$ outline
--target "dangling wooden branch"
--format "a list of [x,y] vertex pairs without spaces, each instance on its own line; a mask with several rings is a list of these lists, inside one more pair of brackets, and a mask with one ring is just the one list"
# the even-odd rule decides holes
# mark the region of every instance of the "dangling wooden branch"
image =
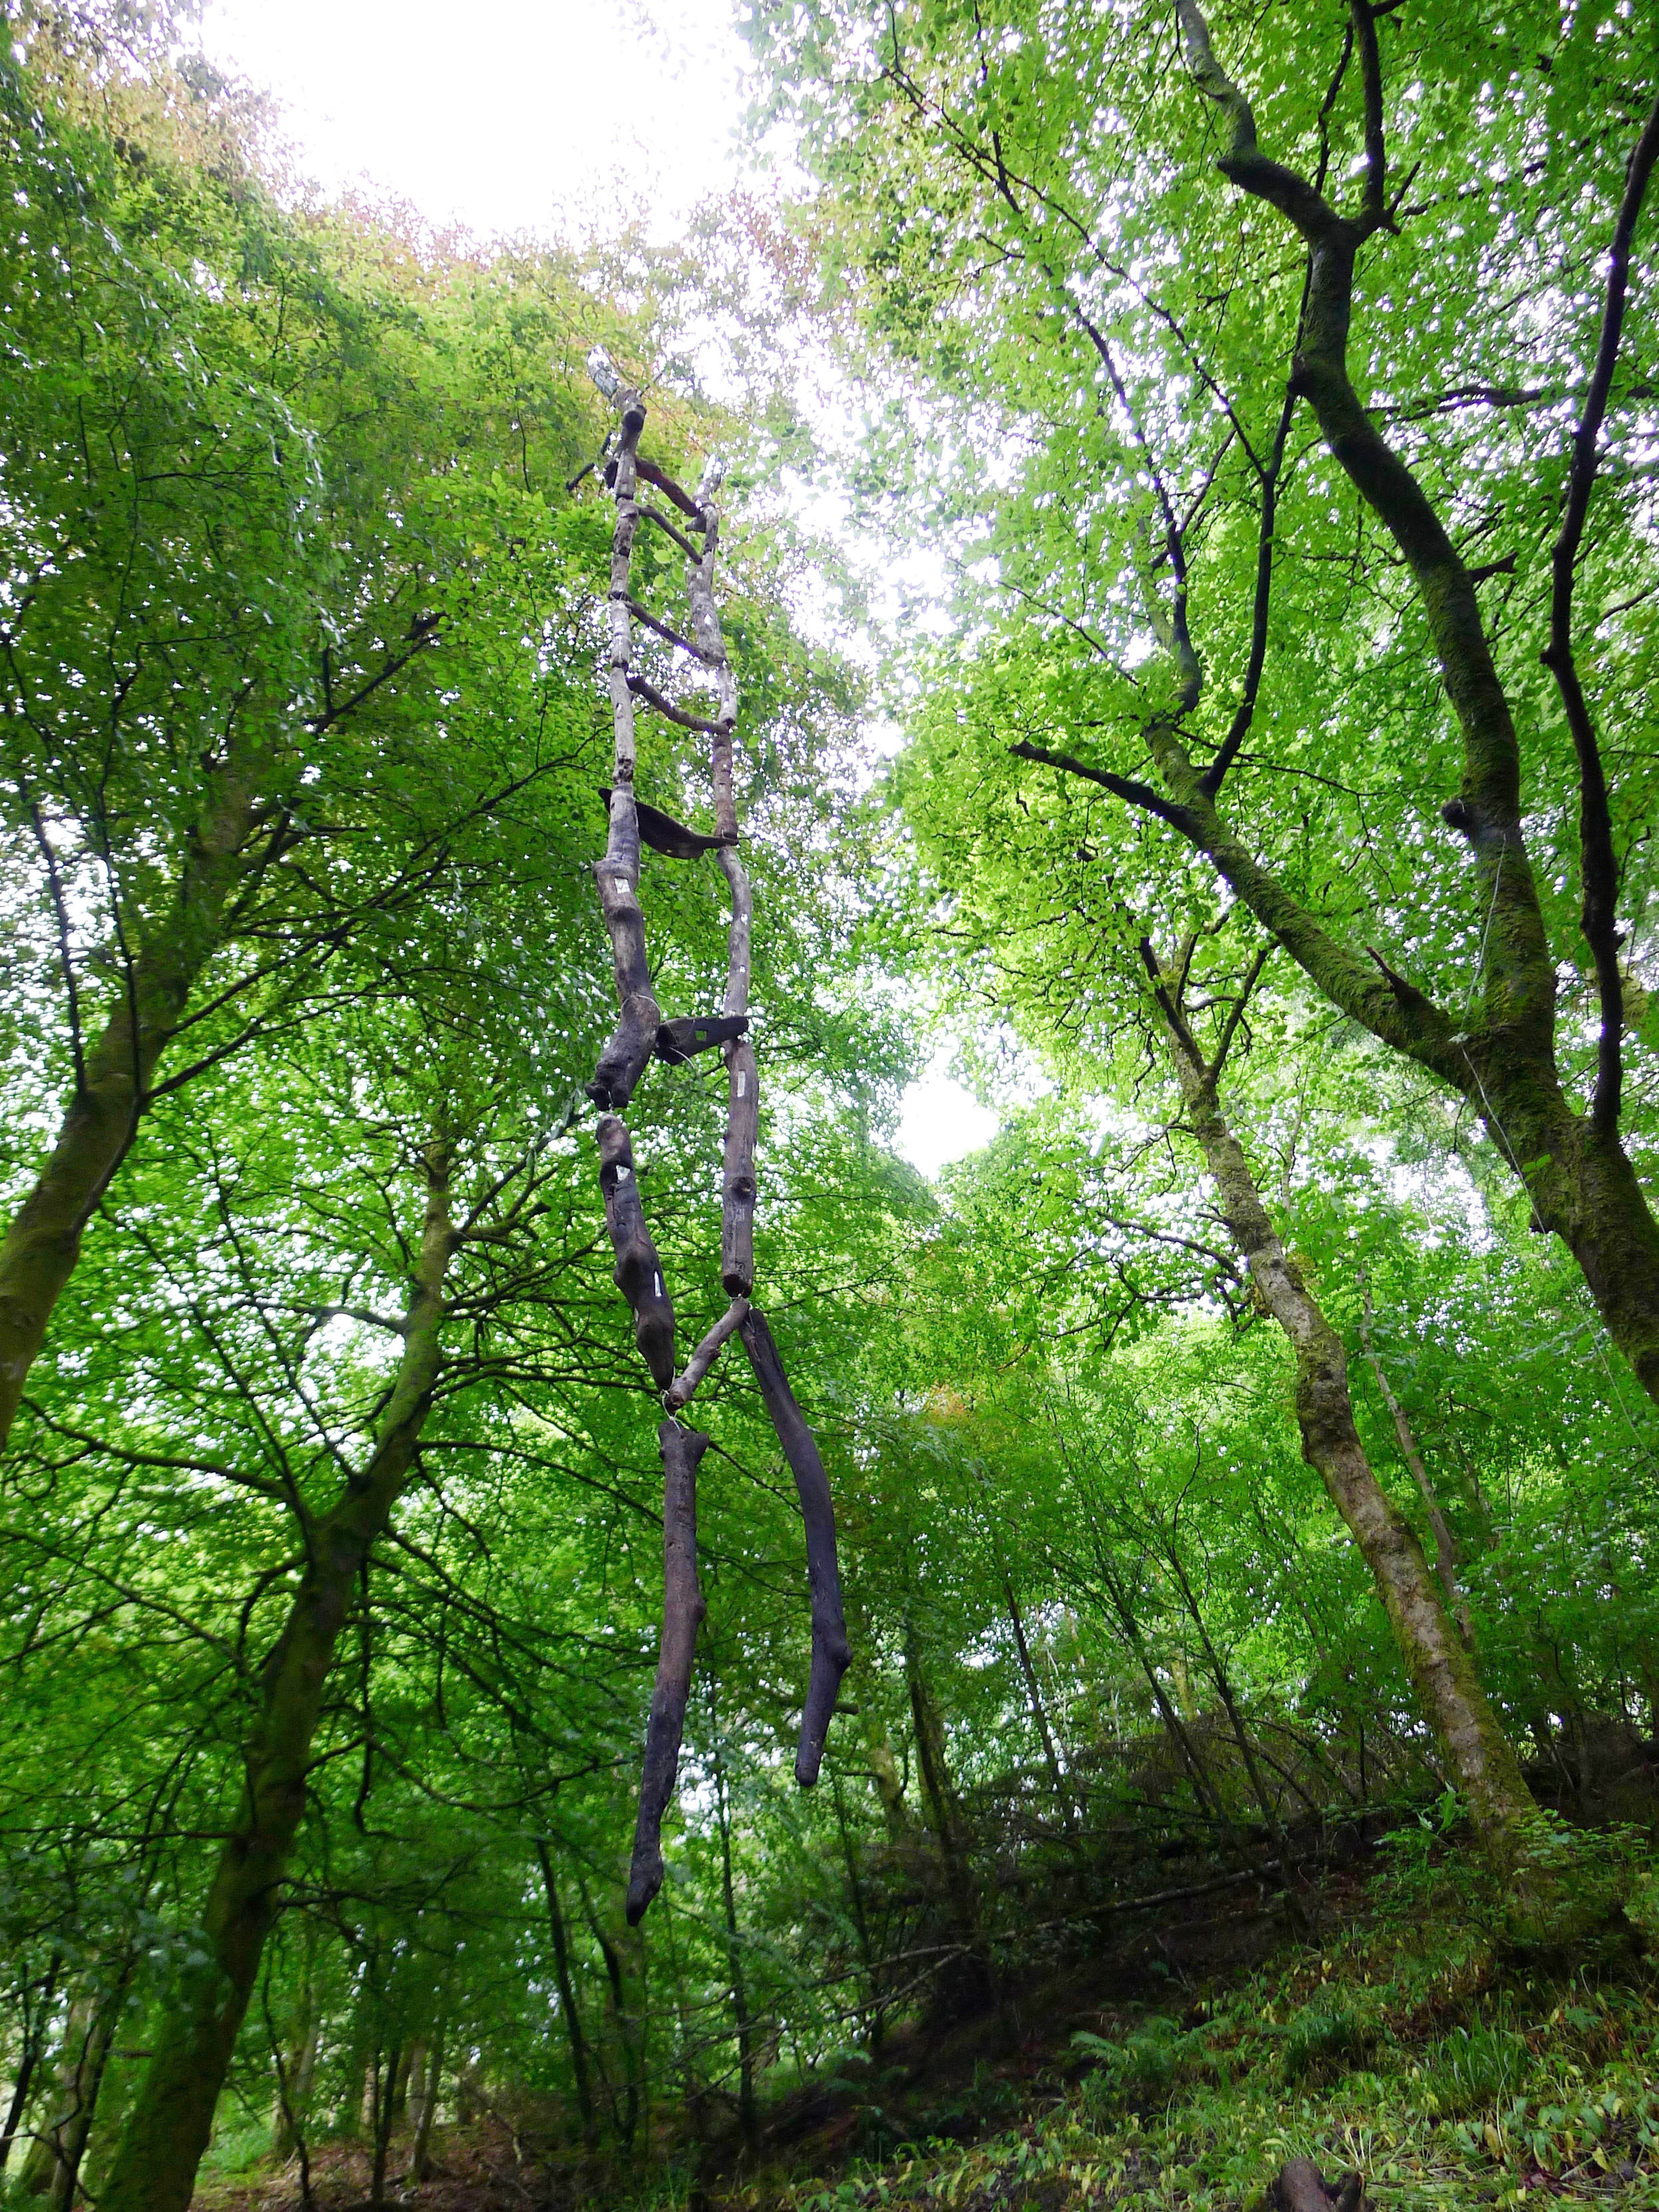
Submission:
[[[635,1338],[669,1415],[658,1431],[665,1480],[665,1607],[627,1901],[629,1923],[637,1924],[663,1882],[660,1821],[674,1792],[697,1630],[706,1612],[696,1567],[696,1474],[709,1439],[677,1419],[733,1334],[740,1336],[798,1490],[805,1523],[811,1624],[811,1661],[794,1771],[803,1788],[816,1782],[848,1652],[840,1589],[832,1500],[817,1446],[794,1398],[763,1315],[751,1306],[759,1066],[748,1035],[753,897],[740,854],[732,766],[738,691],[723,641],[714,588],[721,465],[711,460],[695,496],[637,452],[646,413],[641,397],[597,349],[588,362],[596,384],[618,410],[621,430],[605,477],[616,503],[609,599],[614,750],[606,852],[593,871],[612,951],[621,1017],[587,1091],[603,1114],[598,1127],[601,1188],[616,1260],[615,1279],[635,1315]],[[712,1048],[722,1051],[729,1080],[722,1189],[721,1279],[732,1304],[675,1376],[674,1310],[643,1213],[628,1130],[619,1116],[653,1056],[672,1066]],[[726,982],[719,1016],[663,1018],[653,993],[638,893],[642,847],[689,862],[716,851],[730,896]],[[636,801],[635,793],[636,698],[672,724],[708,736],[714,834],[710,837]],[[661,528],[687,556],[690,638],[638,604],[629,592],[633,541],[641,514]],[[700,662],[699,683],[717,693],[713,719],[684,709],[631,666],[633,619]],[[640,480],[653,485],[688,522],[700,545],[636,495]]]
[[811,1613],[812,1647],[809,1689],[803,1713],[795,1767],[797,1782],[810,1788],[817,1779],[824,1741],[849,1657],[840,1591],[832,1499],[817,1443],[797,1404],[763,1315],[751,1309],[738,1331],[797,1485],[805,1522]]
[[697,1466],[710,1440],[705,1434],[683,1428],[672,1416],[659,1427],[659,1443],[664,1465],[665,1606],[659,1660],[648,1722],[626,1911],[629,1925],[636,1925],[661,1886],[665,1872],[660,1844],[660,1820],[674,1791],[697,1631],[707,1612],[697,1575],[696,1552],[696,1480]]

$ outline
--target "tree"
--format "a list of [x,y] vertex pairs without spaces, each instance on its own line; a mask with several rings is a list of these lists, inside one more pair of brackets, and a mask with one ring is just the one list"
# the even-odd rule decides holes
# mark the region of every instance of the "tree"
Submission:
[[[1295,1409],[1304,1457],[1316,1468],[1372,1574],[1405,1666],[1497,1873],[1514,1884],[1522,1923],[1552,1937],[1559,1933],[1559,1915],[1550,1912],[1549,1887],[1532,1868],[1538,1828],[1534,1801],[1414,1531],[1380,1486],[1360,1441],[1349,1390],[1346,1348],[1274,1230],[1243,1151],[1225,1119],[1218,1089],[1229,1051],[1266,958],[1259,955],[1231,993],[1217,978],[1194,976],[1194,938],[1188,936],[1169,969],[1161,965],[1149,941],[1142,948],[1169,1059],[1191,1130],[1214,1184],[1218,1209],[1247,1267],[1254,1293],[1284,1333],[1296,1362]],[[1186,1009],[1190,987],[1224,1010],[1212,1051],[1200,1045]]]
[[[88,1231],[154,1103],[239,1050],[365,988],[446,878],[459,896],[505,855],[592,725],[592,708],[568,686],[566,654],[590,615],[568,573],[584,533],[550,511],[599,434],[568,369],[586,342],[568,270],[429,271],[398,241],[376,267],[346,218],[303,226],[273,204],[215,84],[183,79],[159,33],[153,80],[105,84],[125,136],[100,137],[42,87],[40,67],[5,62],[0,110],[18,178],[3,260],[18,345],[0,387],[9,459],[0,827],[16,868],[9,1044],[36,1094],[7,1160],[21,1200],[0,1245],[0,1445]],[[181,158],[175,116],[225,138],[216,168]],[[540,672],[520,652],[526,624],[544,633],[550,660]]]
[[[973,15],[926,0],[903,9],[757,10],[753,35],[836,204],[817,210],[869,324],[924,376],[959,516],[985,516],[1006,611],[976,635],[965,684],[935,692],[912,787],[927,811],[1042,805],[1042,781],[994,759],[997,749],[1110,792],[1139,822],[1112,825],[1091,869],[1176,890],[1196,855],[1347,1017],[1468,1101],[1548,1229],[1573,1250],[1607,1328],[1651,1395],[1659,1389],[1659,1237],[1642,1181],[1650,1077],[1639,982],[1650,788],[1634,734],[1650,675],[1650,557],[1629,455],[1644,435],[1644,333],[1624,317],[1648,280],[1638,227],[1659,129],[1632,22],[1608,8],[1576,13],[1321,8],[1212,34],[1197,8],[1057,18],[1018,4]],[[1583,984],[1564,984],[1576,879]],[[905,465],[890,437],[881,449],[896,492]],[[1593,644],[1574,610],[1589,596],[1599,611]],[[1589,696],[1614,730],[1608,769]],[[1560,696],[1540,688],[1540,649]]]

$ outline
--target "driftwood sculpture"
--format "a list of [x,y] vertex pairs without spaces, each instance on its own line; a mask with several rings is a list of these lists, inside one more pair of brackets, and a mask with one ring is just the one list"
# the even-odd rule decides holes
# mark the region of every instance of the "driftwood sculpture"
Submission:
[[[815,1440],[794,1400],[763,1315],[751,1304],[758,1097],[757,1056],[748,1037],[752,896],[739,846],[732,777],[737,686],[724,647],[714,591],[721,465],[711,460],[695,497],[638,453],[646,408],[602,351],[588,360],[595,382],[618,410],[619,428],[605,478],[617,505],[608,599],[614,754],[606,851],[593,870],[612,953],[621,1017],[587,1089],[597,1108],[600,1185],[616,1259],[614,1279],[634,1312],[635,1340],[665,1407],[658,1437],[664,1468],[665,1604],[626,1909],[636,1925],[663,1882],[660,1821],[674,1791],[697,1630],[706,1612],[696,1571],[696,1471],[709,1440],[678,1419],[732,1335],[742,1341],[796,1483],[805,1522],[811,1623],[811,1662],[794,1770],[799,1785],[814,1784],[848,1657],[830,1492]],[[629,1133],[621,1115],[653,1057],[671,1066],[718,1048],[729,1073],[722,1199],[721,1279],[732,1304],[677,1374],[674,1309],[643,1212]],[[642,848],[684,863],[716,853],[729,892],[728,966],[723,1006],[717,1015],[665,1018],[653,994],[639,895]],[[714,833],[703,835],[635,799],[636,702],[675,725],[709,738]],[[630,591],[633,543],[641,519],[664,532],[685,556],[692,635],[685,636],[635,600]],[[717,697],[714,719],[685,711],[631,666],[635,622],[690,657]],[[683,518],[684,528],[639,495],[647,483]]]

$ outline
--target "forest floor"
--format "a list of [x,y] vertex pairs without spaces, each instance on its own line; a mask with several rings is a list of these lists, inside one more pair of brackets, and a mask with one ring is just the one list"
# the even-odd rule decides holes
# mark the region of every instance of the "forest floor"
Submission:
[[[1358,2167],[1378,2212],[1574,2201],[1659,2212],[1659,1972],[1631,1938],[1616,1935],[1546,1962],[1506,1952],[1469,1881],[1419,1863],[1409,1875],[1340,1873],[1304,1896],[1310,1927],[1291,1931],[1276,1899],[1188,1907],[1125,1935],[1091,1960],[1032,1976],[978,2014],[911,2024],[889,2037],[878,2060],[860,2055],[781,2100],[767,2113],[759,2159],[744,2162],[726,2146],[665,2147],[652,2175],[580,2175],[529,2122],[439,2130],[433,2180],[388,2188],[387,2201],[429,2212],[507,2212],[507,2208],[691,2207],[691,2212],[1237,2212],[1255,2204],[1285,2160],[1310,2154],[1332,2179]],[[300,2196],[292,2172],[202,2187],[198,2212],[293,2212]],[[324,2148],[313,2166],[319,2212],[364,2205],[368,2169],[361,2150]]]

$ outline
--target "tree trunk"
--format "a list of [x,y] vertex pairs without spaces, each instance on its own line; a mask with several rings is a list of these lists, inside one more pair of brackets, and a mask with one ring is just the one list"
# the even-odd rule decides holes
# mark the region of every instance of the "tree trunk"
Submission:
[[722,1889],[728,1974],[738,2055],[739,2081],[738,2116],[744,2147],[752,2158],[757,2152],[759,2137],[754,2077],[754,2040],[736,1908],[732,1860],[730,1803],[726,1774],[716,1734],[714,1759],[717,1815],[720,1842]]
[[991,1978],[981,1941],[979,1893],[968,1853],[968,1840],[949,1770],[943,1726],[922,1668],[920,1647],[911,1623],[906,1620],[905,1663],[923,1790],[941,1859],[951,1919],[968,1971],[963,1996],[969,2002],[990,1996]]
[[1473,1629],[1468,1607],[1459,1589],[1456,1575],[1461,1563],[1457,1544],[1442,1511],[1404,1407],[1394,1391],[1375,1346],[1371,1328],[1373,1307],[1369,1280],[1362,1276],[1361,1338],[1365,1355],[1393,1421],[1401,1450],[1422,1498],[1435,1543],[1437,1570],[1445,1597],[1466,1645],[1473,1646]]
[[21,2051],[3,2127],[0,2131],[0,2178],[3,2173],[27,2108],[40,2054],[38,2042],[31,2036],[26,2036]]
[[409,2178],[417,2185],[430,2178],[432,2165],[430,2145],[441,2089],[445,2028],[441,2018],[434,2026],[424,2055],[418,2105],[412,2112],[413,2134]]
[[378,2054],[371,2069],[371,2136],[373,2155],[369,2203],[378,2211],[386,2203],[385,2193],[391,2136],[396,2118],[397,2087],[404,2057],[400,2045],[394,2043],[388,2052]]
[[853,1915],[865,1976],[870,1992],[870,2004],[862,2021],[864,2036],[872,2056],[878,2057],[884,2036],[884,2014],[879,1984],[880,1978],[871,1935],[855,1848],[848,1824],[839,1776],[832,1774],[832,1795]]
[[283,2164],[298,2151],[317,2052],[317,2033],[312,2027],[291,2052],[287,2069],[287,2078],[277,2100],[272,2124],[272,2157]]
[[76,1079],[49,1161],[14,1218],[0,1249],[0,1450],[3,1449],[57,1300],[74,1270],[86,1225],[132,1141],[157,1062],[176,1031],[198,975],[219,944],[225,908],[240,873],[239,854],[252,824],[253,779],[246,766],[232,764],[216,771],[215,787],[189,844],[171,910],[141,945],[125,977],[122,995],[83,1056],[78,1053]]
[[282,2164],[300,2152],[303,2160],[304,2124],[318,2054],[319,2036],[312,1976],[314,1936],[307,1929],[300,1994],[300,2014],[285,2061],[272,2027],[271,2049],[278,2080],[272,2126],[272,2157]]
[[1304,1456],[1317,1473],[1366,1561],[1394,1631],[1396,1644],[1489,1860],[1500,1873],[1514,1874],[1527,1860],[1536,1813],[1516,1758],[1453,1625],[1413,1529],[1379,1485],[1363,1449],[1353,1419],[1344,1346],[1274,1232],[1243,1151],[1220,1111],[1213,1077],[1175,1001],[1168,995],[1147,945],[1157,1006],[1188,1120],[1214,1182],[1218,1207],[1263,1304],[1285,1334],[1296,1358],[1295,1404]]
[[1075,1808],[1065,1781],[1025,1633],[1024,1623],[1011,1577],[1004,1568],[1002,1577],[1005,1596],[1013,1634],[1018,1666],[1062,1820],[1069,1832],[1076,1828]]
[[1224,1658],[1214,1644],[1172,1534],[1164,1540],[1164,1550],[1187,1610],[1194,1624],[1207,1667],[1224,1710],[1247,1778],[1279,1862],[1287,1917],[1297,1931],[1305,1932],[1310,1924],[1293,1887],[1294,1867],[1291,1849],[1274,1797],[1267,1786]]
[[222,1853],[202,1917],[200,1942],[209,1963],[186,1977],[161,2031],[100,2196],[100,2212],[187,2212],[198,2166],[209,2142],[215,2107],[230,2063],[305,1804],[312,1744],[320,1718],[336,1643],[364,1563],[408,1481],[438,1373],[445,1275],[457,1243],[448,1210],[447,1152],[434,1145],[425,1159],[428,1197],[416,1273],[404,1320],[404,1351],[369,1465],[308,1534],[309,1565],[284,1626],[262,1673],[259,1710],[244,1751],[243,1801]]
[[1192,1735],[1164,1687],[1146,1644],[1130,1596],[1102,1544],[1096,1540],[1096,1561],[1101,1581],[1121,1634],[1145,1678],[1164,1729],[1185,1767],[1200,1815],[1212,1821],[1219,1836],[1232,1840],[1233,1825],[1225,1803]]
[[[1476,1029],[1327,930],[1221,822],[1212,804],[1221,775],[1195,771],[1173,716],[1147,725],[1146,738],[1175,803],[1164,817],[1212,860],[1243,902],[1327,996],[1389,1046],[1430,1069],[1466,1097],[1529,1195],[1538,1220],[1571,1249],[1607,1329],[1650,1395],[1659,1401],[1659,1227],[1619,1134],[1624,1010],[1618,979],[1617,870],[1601,759],[1571,662],[1570,585],[1595,465],[1597,425],[1582,422],[1574,438],[1577,520],[1556,544],[1551,642],[1542,657],[1560,683],[1578,756],[1583,932],[1601,977],[1601,1037],[1592,1106],[1579,1113],[1564,1091],[1556,1054],[1557,972],[1524,836],[1522,760],[1512,708],[1493,658],[1473,576],[1423,485],[1387,439],[1353,382],[1348,363],[1357,256],[1363,243],[1390,222],[1383,198],[1381,123],[1359,216],[1344,217],[1316,185],[1261,151],[1250,103],[1218,61],[1198,0],[1176,0],[1188,64],[1200,90],[1224,111],[1231,140],[1216,166],[1239,190],[1275,208],[1304,240],[1309,255],[1291,390],[1310,404],[1328,452],[1389,533],[1414,581],[1448,701],[1462,733],[1462,787],[1442,817],[1467,842],[1486,925],[1481,938],[1484,1022]],[[1632,155],[1620,217],[1626,254],[1659,149],[1659,108],[1655,109]],[[1382,107],[1381,64],[1370,16],[1355,9],[1369,97]],[[1626,276],[1615,249],[1607,299],[1615,356]]]
[[398,2048],[396,2066],[390,2074],[390,2107],[393,2126],[402,2124],[406,2117],[412,2063],[416,2048],[411,2044],[404,2044]]
[[56,1952],[32,2006],[30,1984],[25,1984],[21,1994],[23,2010],[23,2038],[12,2094],[0,2140],[0,2188],[3,2188],[3,2175],[27,2112],[33,2079],[40,2064],[45,2043],[46,2017],[54,1997],[63,1963],[63,1953]]
[[70,2212],[131,1968],[130,1960],[112,1991],[87,1994],[72,2008],[65,2030],[53,2118],[32,2145],[19,2177],[19,2194],[44,2199],[48,2212]]
[[[624,2150],[631,2153],[638,2136],[643,2105],[642,2016],[631,2004],[628,1991],[629,1974],[620,1944],[608,1933],[583,1887],[584,1907],[605,1963],[611,1999],[611,2013],[623,2064],[624,2086],[621,2110],[615,2114],[617,2132]],[[634,1938],[643,1948],[642,1935]]]
[[80,2078],[94,2019],[94,1997],[84,1989],[70,2003],[56,2058],[56,2075],[44,2123],[34,2130],[22,2160],[16,2185],[19,2196],[39,2198],[46,2195],[59,2160],[58,2140],[60,2129],[80,2106]]
[[904,1844],[912,1834],[912,1815],[905,1798],[903,1783],[890,1741],[873,1711],[866,1707],[866,1759],[869,1774],[882,1808],[886,1833],[890,1842]]
[[537,1855],[543,1876],[554,1951],[556,1980],[570,2048],[579,2116],[584,2143],[592,2147],[597,2136],[586,2040],[570,1969],[566,1926],[560,1902],[555,1870],[545,1838],[536,1838]]

